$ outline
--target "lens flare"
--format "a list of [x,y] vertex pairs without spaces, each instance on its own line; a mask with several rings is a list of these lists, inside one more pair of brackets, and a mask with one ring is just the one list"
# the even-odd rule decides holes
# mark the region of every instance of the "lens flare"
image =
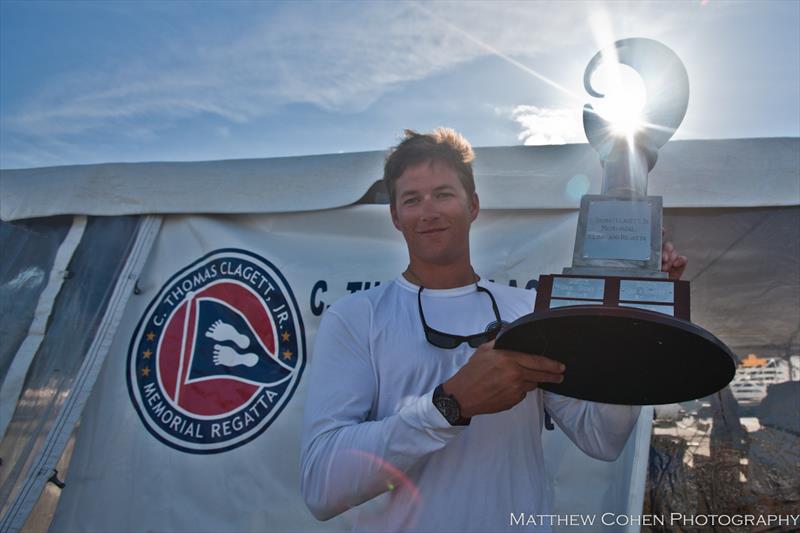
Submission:
[[[401,470],[391,463],[378,455],[358,449],[347,449],[338,457],[338,461],[346,463],[348,468],[354,472],[365,471],[370,471],[375,477],[384,479],[382,483],[392,500],[397,499],[394,503],[405,507],[406,513],[402,530],[415,529],[418,511],[418,507],[423,504],[419,490],[412,480]],[[372,499],[369,503],[365,503],[358,515],[359,526],[367,530],[380,530],[385,529],[386,514],[390,500],[384,496]]]
[[593,104],[598,114],[610,123],[615,134],[631,139],[638,130],[643,127],[642,112],[646,103],[646,91],[643,81],[636,71],[628,66],[617,63],[607,62],[599,67],[592,80],[592,85],[604,94],[604,98],[598,100]]
[[590,185],[588,177],[583,174],[576,174],[567,183],[565,191],[568,198],[574,201],[580,201],[582,196],[588,193]]

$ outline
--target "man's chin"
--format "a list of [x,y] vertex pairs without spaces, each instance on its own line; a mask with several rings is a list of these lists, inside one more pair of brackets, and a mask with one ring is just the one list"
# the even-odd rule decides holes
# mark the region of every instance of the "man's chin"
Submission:
[[458,264],[462,255],[448,250],[427,250],[424,252],[415,254],[416,259],[428,264],[438,266],[446,266]]

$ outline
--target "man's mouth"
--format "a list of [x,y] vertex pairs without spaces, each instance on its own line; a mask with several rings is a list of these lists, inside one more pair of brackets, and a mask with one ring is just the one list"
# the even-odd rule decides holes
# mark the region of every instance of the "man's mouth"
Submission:
[[433,228],[431,229],[421,230],[417,233],[424,234],[433,234],[442,232],[447,230],[447,228]]

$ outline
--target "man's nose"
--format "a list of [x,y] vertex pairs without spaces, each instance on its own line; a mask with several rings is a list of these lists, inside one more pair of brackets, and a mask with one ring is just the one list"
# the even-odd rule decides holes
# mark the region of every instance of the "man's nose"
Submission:
[[439,217],[439,213],[433,198],[429,197],[424,197],[422,201],[421,210],[423,220],[429,220],[434,219]]

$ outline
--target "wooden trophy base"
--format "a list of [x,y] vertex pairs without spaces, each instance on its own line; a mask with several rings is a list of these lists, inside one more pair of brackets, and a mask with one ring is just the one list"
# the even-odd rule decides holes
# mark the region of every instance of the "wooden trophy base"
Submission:
[[495,347],[545,356],[566,364],[565,379],[561,384],[541,384],[542,389],[571,397],[605,403],[633,405],[651,405],[672,403],[704,397],[722,389],[733,379],[735,371],[734,357],[728,348],[712,334],[689,321],[688,282],[682,281],[615,277],[550,275],[540,277],[535,312],[520,318],[508,326],[496,340]]

